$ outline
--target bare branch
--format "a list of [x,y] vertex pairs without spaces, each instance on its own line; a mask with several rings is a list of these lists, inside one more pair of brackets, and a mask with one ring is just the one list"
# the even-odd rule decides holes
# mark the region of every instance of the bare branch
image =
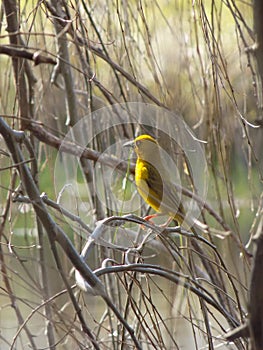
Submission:
[[41,50],[33,52],[33,53],[28,50],[24,48],[19,48],[16,46],[14,46],[0,45],[0,54],[4,54],[9,56],[13,58],[18,58],[18,57],[26,59],[33,61],[36,66],[40,64],[50,64],[55,65],[56,61],[50,57],[46,56],[41,53]]

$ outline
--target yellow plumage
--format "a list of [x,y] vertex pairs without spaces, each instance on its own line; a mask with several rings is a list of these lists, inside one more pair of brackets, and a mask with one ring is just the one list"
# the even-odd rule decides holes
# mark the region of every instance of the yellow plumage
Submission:
[[176,189],[171,180],[171,176],[169,171],[163,163],[159,145],[157,141],[149,135],[141,135],[133,141],[126,144],[127,145],[133,145],[135,151],[137,155],[137,158],[135,170],[135,182],[139,193],[146,203],[150,205],[157,212],[165,214],[171,217],[180,224],[184,221],[185,211],[178,195]]

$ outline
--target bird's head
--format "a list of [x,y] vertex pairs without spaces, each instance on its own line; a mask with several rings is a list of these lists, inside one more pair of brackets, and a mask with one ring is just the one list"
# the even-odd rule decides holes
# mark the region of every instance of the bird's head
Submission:
[[159,146],[157,140],[153,138],[153,137],[149,135],[144,134],[139,136],[134,140],[126,143],[125,142],[124,146],[132,146],[134,149],[138,157],[148,161],[160,154],[159,153]]

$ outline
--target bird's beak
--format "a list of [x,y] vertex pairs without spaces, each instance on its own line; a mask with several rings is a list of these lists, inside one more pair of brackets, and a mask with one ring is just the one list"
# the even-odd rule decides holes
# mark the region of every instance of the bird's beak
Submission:
[[134,147],[134,140],[130,141],[129,141],[123,144],[123,147]]

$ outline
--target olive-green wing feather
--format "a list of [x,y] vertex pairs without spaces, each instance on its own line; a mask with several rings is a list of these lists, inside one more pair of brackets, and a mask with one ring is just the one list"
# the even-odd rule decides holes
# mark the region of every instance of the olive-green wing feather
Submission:
[[150,190],[155,193],[158,198],[162,198],[163,192],[163,180],[161,176],[154,166],[150,165],[152,164],[147,163],[146,167],[148,172],[148,176],[145,180]]
[[149,196],[158,201],[159,207],[159,211],[173,216],[174,215],[178,214],[183,217],[184,211],[182,204],[178,195],[176,189],[167,177],[167,173],[160,174],[155,167],[148,163],[146,166],[148,172],[146,182],[149,188]]

